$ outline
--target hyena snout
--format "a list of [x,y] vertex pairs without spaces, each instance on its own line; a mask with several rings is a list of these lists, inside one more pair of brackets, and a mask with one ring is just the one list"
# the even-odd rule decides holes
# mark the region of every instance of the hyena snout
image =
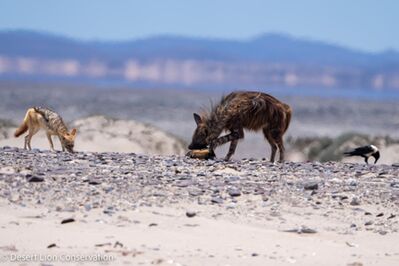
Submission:
[[206,144],[192,143],[188,146],[189,151],[190,150],[194,150],[205,149],[207,148],[207,145]]

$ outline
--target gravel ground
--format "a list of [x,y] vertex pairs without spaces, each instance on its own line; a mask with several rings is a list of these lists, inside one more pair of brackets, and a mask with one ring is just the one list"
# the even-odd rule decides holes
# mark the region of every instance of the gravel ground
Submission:
[[[399,227],[399,165],[372,165],[331,162],[322,164],[317,162],[272,164],[262,160],[249,159],[227,162],[216,160],[205,161],[176,156],[147,156],[130,153],[86,153],[78,152],[73,154],[35,150],[27,151],[18,148],[4,147],[0,149],[0,205],[7,209],[46,209],[44,216],[39,218],[45,220],[47,216],[59,213],[56,219],[75,217],[72,222],[88,223],[90,214],[96,214],[93,223],[118,223],[112,219],[117,219],[124,213],[151,208],[153,214],[171,208],[189,219],[194,216],[214,220],[223,219],[234,223],[251,224],[286,234],[307,234],[316,235],[332,233],[338,238],[344,235],[356,235],[364,233],[375,235],[382,242],[392,236],[397,240]],[[399,251],[394,249],[388,252],[389,258],[398,261]],[[346,246],[358,245],[347,241]],[[159,226],[155,220],[151,226]],[[289,262],[289,256],[281,262]],[[303,261],[304,265],[315,261]],[[189,260],[182,264],[192,265]],[[392,263],[377,259],[377,262]],[[7,231],[7,226],[0,229]],[[354,261],[362,260],[361,256]],[[241,260],[235,263],[246,263]],[[210,263],[206,259],[202,263]],[[384,254],[382,249],[378,254]]]
[[[192,202],[202,205],[220,204],[243,208],[247,212],[256,211],[258,207],[277,212],[280,204],[288,204],[301,207],[311,207],[315,209],[360,209],[368,205],[375,205],[385,209],[382,218],[367,214],[367,209],[364,210],[363,222],[373,221],[372,227],[356,224],[356,230],[369,229],[378,232],[396,232],[399,228],[396,215],[399,209],[399,165],[377,165],[330,163],[294,163],[272,164],[268,162],[251,159],[227,162],[216,160],[205,161],[175,156],[149,156],[133,154],[113,153],[68,153],[33,150],[27,151],[21,149],[4,147],[0,149],[1,159],[1,196],[16,204],[29,205],[43,204],[51,210],[63,210],[78,211],[83,208],[88,211],[93,208],[100,208],[111,215],[119,210],[133,209],[142,206],[166,206],[180,202]],[[268,216],[269,212],[263,212],[263,216]]]

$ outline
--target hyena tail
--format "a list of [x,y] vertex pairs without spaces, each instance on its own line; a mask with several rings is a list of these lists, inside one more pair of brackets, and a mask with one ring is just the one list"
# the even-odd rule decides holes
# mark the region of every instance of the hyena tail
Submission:
[[286,132],[289,126],[291,120],[292,114],[292,110],[290,106],[286,105],[286,117],[285,124],[284,133]]
[[15,132],[14,135],[16,137],[18,137],[24,133],[28,130],[28,124],[27,122],[29,118],[29,111],[31,110],[28,110],[22,123],[19,127]]

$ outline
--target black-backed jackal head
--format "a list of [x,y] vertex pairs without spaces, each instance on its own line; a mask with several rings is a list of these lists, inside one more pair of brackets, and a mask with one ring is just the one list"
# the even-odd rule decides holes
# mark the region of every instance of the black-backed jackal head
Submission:
[[77,131],[75,127],[74,129],[72,129],[70,133],[66,133],[66,134],[60,136],[60,139],[64,148],[69,152],[73,153],[74,146],[74,142],[76,137],[76,133]]

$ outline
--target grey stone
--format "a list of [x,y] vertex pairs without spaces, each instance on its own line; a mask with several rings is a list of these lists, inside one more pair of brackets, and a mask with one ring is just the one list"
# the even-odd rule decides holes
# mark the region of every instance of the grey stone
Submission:
[[196,217],[196,212],[192,211],[186,211],[186,216],[190,218],[194,217],[195,215]]
[[75,222],[75,219],[73,218],[66,218],[68,219],[63,219],[61,222],[61,224],[65,224]]
[[236,197],[241,196],[241,191],[237,188],[232,188],[228,189],[228,194],[232,197]]
[[43,177],[35,176],[31,176],[27,178],[27,181],[32,183],[32,182],[34,183],[39,182],[43,182],[44,180],[44,178]]
[[212,203],[221,204],[223,203],[223,199],[219,197],[212,197],[211,200]]
[[306,182],[305,182],[303,186],[305,190],[317,190],[319,186],[317,181],[308,181]]
[[360,205],[360,201],[357,197],[353,197],[350,203],[350,205],[355,206],[356,206]]

